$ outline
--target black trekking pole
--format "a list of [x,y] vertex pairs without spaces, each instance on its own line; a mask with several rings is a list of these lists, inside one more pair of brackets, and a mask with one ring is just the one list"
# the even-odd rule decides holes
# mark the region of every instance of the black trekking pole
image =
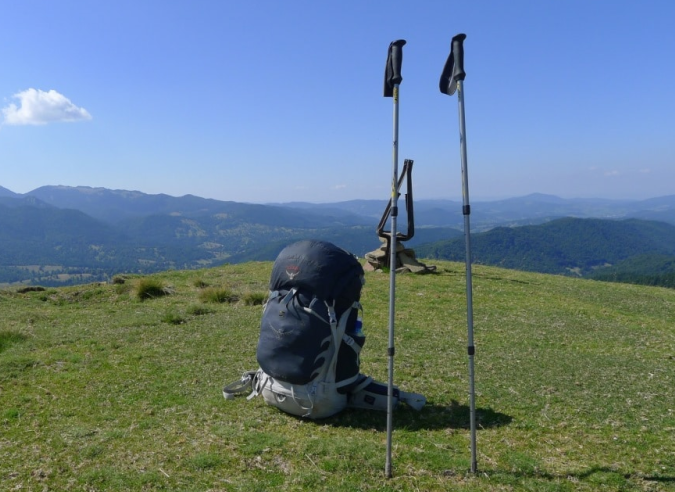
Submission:
[[463,84],[466,74],[464,70],[464,61],[463,42],[466,37],[466,34],[458,34],[452,38],[451,51],[442,73],[439,86],[442,93],[452,96],[457,91],[458,97],[461,165],[464,226],[466,257],[466,286],[468,338],[469,376],[471,451],[471,473],[477,473],[476,440],[476,420],[474,374],[474,360],[475,348],[473,338],[473,315],[471,261],[470,232],[470,211],[468,181],[466,141],[464,103],[464,89]]
[[385,70],[384,89],[384,97],[393,97],[393,170],[391,200],[391,225],[390,258],[389,262],[390,274],[389,334],[388,347],[388,376],[387,411],[387,436],[385,474],[388,478],[392,478],[392,459],[393,403],[394,390],[393,386],[394,328],[395,304],[395,292],[397,219],[398,211],[397,203],[398,197],[398,133],[399,101],[399,86],[402,80],[401,72],[402,58],[402,47],[406,44],[406,40],[398,40],[390,43]]

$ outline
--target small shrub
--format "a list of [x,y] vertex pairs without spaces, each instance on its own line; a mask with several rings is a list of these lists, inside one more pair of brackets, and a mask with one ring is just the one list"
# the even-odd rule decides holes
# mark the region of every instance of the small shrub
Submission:
[[28,286],[21,288],[17,289],[18,294],[19,293],[38,292],[42,292],[46,290],[44,287],[40,286]]
[[205,289],[201,292],[199,297],[203,302],[220,303],[228,303],[235,302],[239,299],[234,294],[230,288],[224,287],[210,287]]
[[126,280],[125,277],[124,277],[120,275],[114,275],[112,279],[112,283],[117,285],[124,284],[125,284]]
[[164,285],[162,281],[157,279],[151,278],[144,278],[139,281],[137,288],[137,296],[141,301],[158,297],[161,297],[168,294],[168,289]]
[[249,306],[256,305],[260,305],[264,304],[265,300],[266,300],[268,295],[262,292],[249,292],[244,294],[242,298],[245,305]]

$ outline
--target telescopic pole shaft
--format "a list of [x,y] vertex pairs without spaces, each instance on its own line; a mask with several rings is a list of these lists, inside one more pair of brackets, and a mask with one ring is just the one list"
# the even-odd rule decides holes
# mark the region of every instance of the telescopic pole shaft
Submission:
[[439,86],[441,93],[452,96],[456,91],[458,95],[460,142],[464,226],[466,260],[466,287],[468,338],[470,415],[471,449],[471,473],[477,473],[476,430],[475,390],[474,377],[474,359],[475,349],[473,337],[473,313],[471,259],[470,222],[470,210],[468,180],[464,102],[464,91],[463,82],[466,76],[464,69],[464,57],[463,42],[466,38],[465,34],[461,33],[452,38],[450,54],[446,62],[441,75]]
[[471,453],[471,472],[476,473],[477,469],[475,392],[474,373],[474,360],[475,348],[473,338],[473,311],[472,288],[471,257],[470,224],[470,211],[468,178],[466,140],[463,81],[459,80],[457,84],[459,115],[460,147],[461,161],[464,229],[466,257],[466,288],[467,310],[468,340],[469,374]]
[[390,287],[388,356],[388,387],[387,410],[387,438],[386,451],[385,474],[388,478],[392,478],[392,445],[393,421],[394,357],[395,296],[397,255],[397,245],[398,185],[398,165],[399,101],[399,84],[395,84],[393,91],[393,147],[392,158],[393,164],[391,202],[391,229],[389,266],[390,270]]
[[401,72],[402,60],[402,48],[407,42],[401,39],[391,43],[389,47],[387,61],[385,69],[384,96],[393,98],[393,169],[391,199],[390,207],[391,213],[390,249],[389,253],[390,283],[389,324],[388,357],[387,430],[385,473],[388,479],[392,477],[392,446],[394,398],[393,373],[394,365],[394,333],[395,311],[395,287],[397,236],[398,196],[398,148],[399,118],[399,87],[402,80]]

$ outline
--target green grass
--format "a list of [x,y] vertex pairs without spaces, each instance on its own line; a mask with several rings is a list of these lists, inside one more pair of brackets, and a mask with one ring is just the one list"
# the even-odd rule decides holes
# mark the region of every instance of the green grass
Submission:
[[[0,291],[0,490],[85,490],[260,491],[280,487],[286,490],[405,491],[409,490],[654,491],[675,490],[675,333],[672,320],[675,309],[675,290],[607,283],[474,266],[474,308],[479,474],[467,473],[470,466],[464,265],[436,261],[438,274],[397,276],[395,381],[403,389],[426,394],[429,403],[420,413],[401,406],[394,415],[393,479],[384,478],[386,414],[351,410],[317,423],[292,417],[264,404],[263,399],[224,401],[220,389],[257,365],[255,357],[261,306],[244,302],[246,292],[266,292],[272,263],[233,265],[199,271],[174,271],[147,277],[171,288],[171,294],[140,301],[136,290],[119,288],[139,280],[129,275],[125,284],[67,287],[37,292]],[[367,343],[361,355],[363,372],[385,382],[387,374],[388,275],[368,272],[362,300]],[[203,303],[204,286],[228,285],[237,301]]]
[[0,353],[6,349],[11,345],[23,341],[27,338],[24,334],[16,331],[2,330],[0,333]]
[[195,278],[192,283],[195,287],[199,288],[203,288],[208,287],[208,284],[204,279],[200,278]]
[[166,312],[161,320],[165,323],[177,325],[181,324],[186,323],[186,319],[180,314],[173,311]]

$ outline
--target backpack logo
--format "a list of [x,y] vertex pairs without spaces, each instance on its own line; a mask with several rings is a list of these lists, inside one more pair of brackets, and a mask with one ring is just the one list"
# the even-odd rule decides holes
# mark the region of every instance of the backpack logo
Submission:
[[296,265],[290,265],[286,268],[285,272],[291,281],[300,273],[300,268]]

